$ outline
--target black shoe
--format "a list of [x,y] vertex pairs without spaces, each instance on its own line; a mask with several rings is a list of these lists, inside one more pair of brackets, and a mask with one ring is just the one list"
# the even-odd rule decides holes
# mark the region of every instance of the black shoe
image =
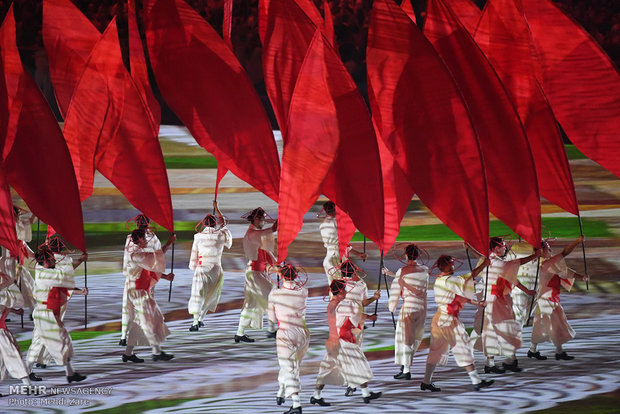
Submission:
[[29,379],[32,381],[42,381],[42,378],[38,376],[33,372],[32,371],[29,375]]
[[501,374],[505,373],[505,369],[497,367],[498,366],[489,366],[485,365],[484,370],[485,373],[488,374],[490,373]]
[[127,341],[126,339],[123,339],[119,340],[119,346],[127,346]]
[[192,325],[189,329],[190,332],[194,332],[199,331],[199,325]]
[[517,372],[521,372],[523,368],[519,368],[518,365],[518,360],[515,359],[511,364],[502,363],[503,369],[507,371]]
[[125,362],[132,361],[130,362],[139,363],[143,363],[144,361],[144,359],[139,358],[134,354],[133,353],[130,357],[124,354],[122,356],[122,361]]
[[73,375],[69,376],[67,376],[67,380],[69,384],[73,382],[79,382],[85,380],[87,377],[76,372]]
[[400,372],[400,373],[393,376],[394,379],[411,380],[411,374],[410,372],[406,373]]
[[47,368],[47,365],[45,364],[40,363],[36,363],[35,366],[35,367],[43,369]]
[[354,388],[347,386],[347,388],[344,395],[348,397],[352,396],[356,390],[356,388]]
[[365,397],[363,397],[364,403],[368,403],[372,400],[380,398],[382,396],[382,392],[371,392],[369,396]]
[[267,332],[266,338],[267,337],[269,339],[275,339],[277,335],[277,330],[272,332]]
[[278,406],[279,406],[283,404],[284,404],[285,400],[285,398],[283,397],[277,397],[276,402]]
[[527,357],[530,358],[534,358],[538,360],[546,360],[547,358],[546,356],[542,356],[539,351],[533,352],[528,350]]
[[323,397],[318,399],[311,396],[310,403],[314,405],[317,404],[320,406],[331,406],[331,403],[326,402]]
[[163,351],[161,351],[161,353],[157,355],[153,354],[152,356],[152,360],[155,361],[168,361],[174,358],[174,355],[171,354],[167,354]]
[[198,327],[204,327],[204,323],[201,321],[198,322]]
[[441,388],[437,387],[432,383],[429,384],[423,383],[420,384],[420,388],[423,392],[425,390],[429,390],[432,392],[440,392],[441,390]]
[[565,351],[563,352],[558,354],[557,352],[555,355],[555,359],[558,360],[573,360],[575,357],[568,355]]
[[255,340],[251,338],[250,338],[245,334],[241,336],[235,334],[234,339],[235,343],[244,342],[250,343],[255,342]]
[[472,385],[474,386],[475,391],[478,391],[483,388],[490,387],[494,382],[494,380],[485,380],[483,379],[480,383]]
[[283,413],[286,414],[302,414],[302,410],[301,406],[296,408],[291,407],[290,409]]
[[6,318],[5,321],[6,322],[11,322],[11,319],[10,318]]

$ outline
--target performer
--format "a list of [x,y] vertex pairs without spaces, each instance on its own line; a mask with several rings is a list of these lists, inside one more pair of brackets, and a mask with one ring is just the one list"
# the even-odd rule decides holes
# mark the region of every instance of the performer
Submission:
[[458,366],[464,367],[468,374],[476,391],[493,384],[493,380],[488,381],[481,379],[475,368],[473,347],[469,340],[469,336],[459,318],[459,313],[466,303],[471,303],[478,306],[484,306],[485,302],[474,300],[474,279],[491,261],[485,258],[480,265],[469,274],[458,276],[454,275],[454,257],[443,255],[438,258],[436,265],[440,272],[435,282],[434,287],[435,300],[437,304],[437,311],[431,322],[431,338],[424,379],[420,386],[421,390],[428,390],[435,392],[442,390],[432,383],[432,377],[437,364],[446,365],[451,349]]
[[194,271],[191,294],[188,306],[188,312],[194,316],[193,323],[189,330],[198,331],[207,312],[214,312],[219,301],[224,279],[224,274],[221,264],[221,258],[224,246],[229,250],[232,245],[232,235],[225,225],[224,218],[217,205],[217,201],[213,200],[213,206],[218,218],[209,213],[197,226],[204,226],[202,230],[195,234],[190,257],[189,268]]
[[[46,245],[53,253],[55,261],[55,268],[64,274],[68,279],[74,279],[74,265],[73,260],[69,255],[63,254],[63,250],[66,250],[66,246],[58,234],[54,234],[47,240]],[[35,329],[33,333],[32,341],[27,356],[27,362],[31,367],[34,363],[36,367],[45,368],[53,359],[51,354],[47,351],[43,342],[42,342],[39,330]],[[75,293],[80,294],[85,294],[85,290],[75,287],[72,289],[68,289],[66,301],[61,305],[59,315],[60,319],[64,324],[64,319],[66,312],[69,298]]]
[[[520,348],[522,329],[520,324],[515,318],[510,293],[514,285],[530,296],[535,296],[535,291],[528,289],[517,280],[518,267],[527,263],[541,255],[539,248],[534,254],[518,259],[506,261],[507,247],[502,237],[495,237],[490,239],[490,264],[476,287],[479,300],[483,300],[487,303],[483,311],[479,307],[474,323],[474,331],[471,338],[475,340],[475,349],[482,351],[487,358],[485,373],[503,373],[507,370],[514,372],[523,371],[518,366],[516,351]],[[494,359],[498,354],[505,357],[501,368],[495,366]],[[484,322],[481,320],[484,313]]]
[[394,278],[390,288],[390,297],[388,301],[388,307],[391,312],[395,312],[400,298],[404,301],[400,311],[395,336],[395,363],[401,367],[400,373],[393,375],[395,379],[411,380],[410,369],[414,353],[416,352],[423,338],[427,307],[426,303],[429,272],[427,267],[418,263],[420,251],[417,245],[411,244],[405,247],[405,254],[408,261],[405,267],[398,270],[395,274],[384,267],[383,273]]
[[161,344],[170,333],[165,323],[164,318],[158,306],[152,293],[152,289],[160,278],[171,281],[175,278],[173,273],[163,274],[165,267],[164,251],[177,240],[173,233],[169,238],[165,246],[156,250],[149,244],[145,229],[138,228],[131,233],[132,242],[129,247],[129,256],[124,268],[129,283],[127,287],[128,309],[132,309],[133,318],[129,318],[127,332],[127,346],[122,358],[123,362],[130,361],[136,363],[145,362],[133,353],[134,346],[144,346],[148,345],[152,347],[152,361],[167,361],[173,359],[175,355],[167,354],[161,350]]
[[[127,346],[127,331],[129,320],[134,318],[133,308],[128,302],[127,290],[130,282],[128,278],[126,278],[123,294],[121,320],[121,338],[119,341],[119,346]],[[147,242],[147,246],[154,251],[162,249],[161,243],[157,236],[152,230],[150,226],[151,219],[143,214],[139,214],[128,222],[134,221],[138,229],[142,229],[145,231]],[[125,275],[126,273],[125,267],[129,260],[129,251],[133,248],[129,247],[132,243],[130,233],[126,239],[123,262],[123,271]],[[168,247],[163,252],[165,253]]]
[[[336,218],[336,206],[332,201],[328,201],[323,204],[323,210],[325,213],[325,217],[319,228],[324,245],[327,251],[323,263],[324,270],[328,280],[328,285],[332,281],[334,277],[339,277],[339,273],[334,274],[329,271],[336,267],[341,261],[339,250],[339,242]],[[346,254],[352,253],[364,260],[367,258],[367,254],[352,248],[349,248],[349,252]]]
[[0,268],[0,380],[4,380],[9,376],[20,379],[24,385],[30,386],[31,382],[18,345],[17,341],[7,327],[5,322],[7,315],[11,312],[21,315],[23,314],[24,299],[20,291],[13,278],[4,272],[5,261],[3,259]]
[[[248,337],[245,333],[245,329],[262,329],[263,321],[263,315],[267,310],[269,294],[272,288],[272,282],[266,270],[267,265],[275,263],[275,259],[273,255],[274,243],[274,234],[277,230],[277,219],[270,228],[263,229],[266,212],[259,206],[247,214],[247,219],[250,223],[243,240],[243,245],[246,258],[248,262],[245,275],[246,279],[244,289],[245,298],[241,313],[237,332],[234,338],[235,343],[244,342],[254,342],[254,339]],[[270,320],[267,338],[276,338],[276,326]]]
[[301,414],[300,391],[300,364],[308,348],[310,335],[305,322],[305,314],[308,292],[306,288],[296,283],[298,278],[298,271],[295,266],[288,264],[282,266],[279,273],[283,280],[281,288],[273,289],[269,295],[268,312],[268,318],[272,323],[277,324],[278,328],[276,339],[276,348],[280,369],[278,378],[279,388],[276,401],[278,405],[283,405],[285,397],[292,397],[293,405],[285,414]]
[[332,405],[325,401],[321,394],[325,384],[338,385],[346,385],[352,389],[361,386],[364,403],[367,403],[382,396],[382,392],[373,392],[368,389],[368,382],[372,377],[372,372],[357,337],[361,332],[366,319],[376,321],[377,315],[360,314],[357,304],[347,298],[347,281],[335,279],[330,285],[331,298],[327,308],[327,313],[329,329],[329,337],[326,343],[326,354],[320,366],[314,394],[310,401],[312,405],[328,406]]
[[[513,302],[513,309],[516,320],[520,323],[522,327],[527,323],[529,316],[529,312],[531,309],[531,304],[534,299],[515,286],[512,290],[511,295]],[[529,289],[535,289],[539,259],[535,259],[519,267],[517,278],[519,282]],[[524,241],[521,241],[512,245],[510,251],[515,254],[515,258],[521,258],[531,255],[535,250],[530,244]]]
[[[88,294],[88,288],[76,289],[73,272],[66,273],[56,266],[56,260],[48,245],[44,245],[35,255],[37,265],[35,269],[35,294],[36,304],[33,315],[34,321],[34,327],[33,338],[38,337],[30,346],[27,357],[30,380],[38,381],[42,380],[32,370],[34,363],[40,357],[44,347],[58,365],[65,365],[68,383],[83,381],[86,377],[74,371],[70,359],[74,356],[71,338],[60,316],[61,309],[65,304],[69,296],[69,291],[72,290],[76,293],[86,295]],[[88,258],[85,251],[73,265],[73,270]]]
[[555,360],[571,360],[575,358],[567,354],[563,349],[563,344],[575,337],[575,332],[568,322],[560,301],[560,287],[570,291],[576,277],[587,281],[587,275],[581,275],[568,268],[564,259],[577,245],[583,241],[585,237],[581,236],[568,246],[560,253],[552,256],[552,249],[547,241],[543,241],[542,248],[542,255],[544,261],[541,267],[540,280],[538,291],[538,297],[533,324],[530,350],[527,357],[542,360],[548,359],[537,351],[537,345],[543,342],[550,341],[556,346]]

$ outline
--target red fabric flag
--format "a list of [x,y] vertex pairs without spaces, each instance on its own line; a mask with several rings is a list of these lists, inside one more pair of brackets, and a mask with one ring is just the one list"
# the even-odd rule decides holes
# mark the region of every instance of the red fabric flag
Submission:
[[541,66],[540,81],[557,119],[570,139],[585,155],[616,175],[620,177],[620,142],[618,135],[620,121],[620,75],[613,63],[600,47],[585,30],[562,12],[549,0],[522,0],[523,10],[531,31],[536,50]]
[[577,200],[572,176],[563,143],[552,112],[546,98],[535,77],[536,63],[533,58],[530,32],[520,8],[520,0],[488,0],[475,35],[475,40],[487,57],[500,78],[517,110],[524,127],[534,158],[539,186],[541,195],[553,203],[574,214],[578,214]]
[[339,251],[340,257],[348,257],[349,255],[348,249],[352,238],[355,233],[356,229],[355,225],[351,219],[343,210],[336,206],[336,221],[339,244]]
[[482,15],[482,12],[479,7],[475,4],[473,0],[446,0],[445,2],[458,18],[458,19],[472,36],[475,32]]
[[533,158],[519,118],[497,75],[469,34],[442,0],[429,0],[425,25],[425,34],[445,62],[465,100],[479,140],[485,166],[490,210],[493,214],[529,243],[536,247],[540,245],[541,229],[540,198]]
[[[283,141],[286,145],[287,137],[287,127],[291,100],[299,72],[316,29],[322,26],[323,23],[317,9],[313,8],[318,16],[318,21],[313,21],[295,1],[288,1],[283,6],[282,1],[269,0],[269,15],[265,14],[268,21],[264,24],[265,32],[263,40],[263,53],[262,57],[265,86],[282,134]],[[309,6],[305,8],[312,10]]]
[[231,49],[233,48],[231,37],[232,24],[233,6],[233,0],[224,0],[223,26],[222,33],[223,31],[223,37],[224,41],[228,44]]
[[[334,68],[328,67],[337,57],[334,50],[327,46],[328,41],[318,28],[308,49],[307,54],[298,76],[290,108],[289,128],[290,134],[283,151],[278,218],[278,263],[286,259],[288,247],[302,228],[304,215],[320,195],[320,188],[331,167],[337,153],[341,131],[338,121],[338,113],[347,109],[336,105],[338,84],[343,74],[333,72]],[[272,4],[276,4],[279,0],[272,0]]]
[[225,167],[218,165],[217,172],[215,188],[214,196],[214,200],[217,201],[218,192],[219,190],[219,186],[221,181],[228,171]]
[[114,18],[93,49],[74,92],[65,123],[64,132],[71,154],[80,185],[82,201],[92,195],[94,168],[98,170],[116,186],[136,208],[169,230],[174,231],[171,200],[168,179],[161,149],[142,96],[123,64],[117,33],[116,23]]
[[333,16],[331,11],[330,6],[327,0],[323,0],[324,20],[324,33],[327,40],[331,46],[337,50],[336,39],[334,29],[334,25]]
[[128,31],[129,53],[131,76],[144,101],[144,105],[148,110],[152,128],[156,137],[158,136],[161,119],[161,109],[159,104],[154,95],[149,82],[147,66],[142,41],[138,30],[135,0],[128,1]]
[[50,75],[61,114],[66,118],[67,111],[74,91],[86,62],[92,49],[102,35],[93,24],[79,10],[70,0],[43,0],[43,24],[42,35],[49,62]]
[[147,43],[152,67],[162,96],[188,128],[198,143],[218,159],[218,163],[277,202],[280,171],[278,154],[270,124],[264,109],[248,77],[231,50],[204,19],[182,0],[156,0],[145,20]]
[[412,0],[403,0],[400,6],[401,8],[413,22],[417,24],[417,20],[413,8],[412,4]]
[[[268,20],[272,17],[269,15],[270,11],[270,0],[259,0],[258,15],[258,24],[259,36],[264,46],[265,44],[265,37],[267,30]],[[323,20],[318,10],[312,0],[293,0],[304,12],[308,18],[309,17],[316,27],[321,27]]]
[[[391,0],[375,0],[371,14],[367,52],[369,98],[374,120],[381,138],[420,199],[434,214],[456,233],[479,251],[487,252],[489,230],[488,218],[489,214],[485,178],[479,147],[468,113],[450,73],[433,47],[407,15]],[[408,187],[401,184],[389,191],[409,193]],[[384,172],[391,176],[399,172],[384,165]],[[392,214],[398,215],[404,212],[392,208]]]
[[[18,115],[14,141],[3,165],[7,183],[12,186],[27,204],[33,213],[43,221],[54,226],[63,237],[80,250],[85,250],[82,214],[77,185],[69,153],[58,124],[45,99],[29,74],[23,69],[15,42],[15,23],[12,5],[0,29],[0,42],[3,46],[1,52],[6,85],[19,85],[19,91],[7,87],[10,102],[20,98],[23,104]],[[22,97],[17,99],[14,93]]]

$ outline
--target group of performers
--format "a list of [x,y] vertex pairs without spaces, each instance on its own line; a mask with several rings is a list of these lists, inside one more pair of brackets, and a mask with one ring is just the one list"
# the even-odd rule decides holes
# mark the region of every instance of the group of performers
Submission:
[[[396,272],[383,268],[382,273],[393,278],[389,292],[388,309],[394,313],[402,300],[395,335],[395,362],[400,368],[395,380],[411,380],[413,357],[422,342],[427,311],[427,292],[430,276],[437,271],[433,292],[438,309],[431,321],[430,346],[420,390],[441,391],[431,380],[437,364],[445,365],[451,350],[458,365],[465,368],[475,390],[490,386],[494,381],[482,379],[474,366],[474,350],[482,351],[487,358],[484,370],[485,374],[501,374],[507,371],[521,372],[516,355],[521,345],[522,328],[534,310],[531,347],[526,356],[539,360],[548,359],[536,349],[539,343],[550,341],[556,346],[555,360],[572,359],[561,346],[576,335],[568,323],[560,302],[560,286],[570,289],[575,278],[587,279],[568,268],[564,259],[583,239],[583,235],[555,256],[547,239],[539,250],[521,242],[509,248],[501,236],[490,239],[490,257],[481,257],[478,266],[465,275],[456,275],[456,257],[441,255],[430,269],[423,263],[419,246],[410,243],[404,250],[405,264]],[[27,385],[42,379],[32,371],[34,366],[44,367],[52,360],[65,367],[68,383],[86,379],[70,366],[73,353],[71,339],[63,323],[67,301],[72,294],[88,295],[88,289],[75,288],[74,269],[87,259],[86,252],[73,262],[59,236],[52,236],[33,254],[26,243],[32,240],[30,213],[15,209],[17,233],[23,245],[17,258],[4,249],[0,264],[0,375],[3,380],[7,372]],[[300,366],[309,344],[309,332],[304,320],[308,293],[301,268],[288,263],[277,264],[273,254],[277,220],[265,227],[270,218],[260,206],[243,216],[250,224],[242,241],[247,262],[244,290],[245,297],[234,342],[254,343],[247,333],[247,329],[262,329],[265,313],[268,320],[267,338],[275,338],[280,368],[276,403],[281,406],[287,397],[292,399],[292,406],[286,413],[301,413],[300,390]],[[323,209],[325,215],[320,231],[327,253],[323,263],[329,287],[327,311],[328,336],[325,356],[320,365],[311,405],[331,406],[320,394],[326,384],[346,387],[345,396],[352,396],[359,387],[365,404],[382,396],[381,392],[373,392],[367,386],[373,375],[362,349],[365,320],[375,321],[378,315],[365,313],[365,307],[381,298],[379,289],[369,298],[363,271],[345,255],[340,257],[334,203],[326,202]],[[176,240],[174,233],[163,246],[150,227],[150,220],[142,214],[135,218],[136,227],[126,239],[122,271],[126,278],[122,300],[122,327],[120,345],[125,346],[122,362],[144,363],[133,351],[135,346],[151,346],[153,361],[168,361],[175,357],[161,350],[161,345],[170,333],[151,290],[160,279],[173,281],[174,273],[165,273],[164,253]],[[212,210],[196,227],[189,265],[194,274],[188,309],[193,318],[189,331],[198,332],[207,313],[215,311],[222,291],[224,274],[221,264],[222,249],[232,247],[232,236],[215,201]],[[33,340],[24,363],[15,339],[6,326],[5,320],[9,312],[22,313],[24,308],[31,308],[34,321]],[[470,336],[458,316],[466,302],[478,306],[473,331]],[[31,256],[36,260],[34,280],[24,263]],[[365,260],[367,254],[350,249],[352,253]],[[501,367],[495,364],[495,356],[504,357]]]

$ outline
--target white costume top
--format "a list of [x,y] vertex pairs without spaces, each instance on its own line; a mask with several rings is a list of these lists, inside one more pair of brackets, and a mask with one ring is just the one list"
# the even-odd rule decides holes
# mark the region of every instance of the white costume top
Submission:
[[[390,287],[390,297],[388,301],[388,307],[391,312],[395,312],[400,298],[404,301],[403,307],[407,307],[408,311],[425,311],[427,302],[427,291],[429,275],[428,267],[421,265],[417,265],[418,272],[413,273],[409,273],[402,275],[402,268],[397,271],[394,279]],[[401,277],[408,284],[417,289],[415,293],[405,287],[401,288],[398,282]]]
[[136,282],[142,275],[142,269],[152,272],[151,285],[152,288],[157,282],[165,270],[165,259],[163,251],[160,249],[153,251],[152,247],[146,246],[145,248],[137,249],[129,254],[129,260],[126,267],[126,273],[128,280],[128,290],[136,289]]
[[202,232],[195,234],[190,257],[189,268],[194,271],[198,267],[213,267],[214,264],[221,265],[221,258],[224,247],[229,248],[232,246],[232,237],[230,231],[225,227],[218,229],[211,227],[206,227]]
[[[575,272],[567,266],[566,262],[561,253],[556,255],[543,261],[541,268],[540,279],[537,298],[551,299],[553,295],[553,287],[549,285],[556,274],[560,279],[560,285],[569,291],[571,290],[574,282]],[[557,299],[559,302],[559,297]]]
[[339,241],[338,236],[336,219],[335,217],[327,216],[321,224],[319,228],[320,232],[325,248],[330,252],[339,252]]
[[296,287],[293,282],[284,281],[282,287],[277,289],[273,289],[269,295],[268,319],[273,322],[277,322],[279,329],[305,328],[305,320],[306,302],[308,294],[307,288],[303,287]]
[[258,250],[259,248],[266,251],[272,255],[274,250],[275,240],[274,233],[271,228],[262,229],[258,229],[251,223],[243,239],[243,246],[245,255],[248,261],[258,260]]
[[61,268],[46,268],[37,264],[35,268],[36,275],[35,280],[35,287],[34,296],[38,304],[47,301],[50,290],[54,287],[66,288],[70,290],[74,289],[75,285],[73,272],[69,273],[64,273]]
[[436,311],[440,314],[438,322],[438,326],[450,326],[454,317],[449,307],[454,301],[459,296],[470,300],[474,299],[474,283],[473,279],[467,280],[469,274],[459,276],[453,275],[440,276],[435,280],[434,291],[435,300],[438,306]]
[[[490,264],[486,270],[481,272],[482,277],[478,282],[476,286],[476,292],[487,302],[494,302],[497,296],[499,296],[493,293],[501,294],[503,296],[510,294],[510,289],[518,283],[517,275],[520,265],[519,259],[507,261],[493,253],[489,256]],[[510,288],[500,289],[499,282],[500,277],[512,285]],[[486,296],[484,292],[485,288],[485,284],[487,289]],[[488,274],[488,282],[485,282]]]
[[30,242],[32,239],[32,232],[30,219],[32,216],[32,212],[27,212],[20,214],[16,221],[16,229],[17,239],[26,242]]

